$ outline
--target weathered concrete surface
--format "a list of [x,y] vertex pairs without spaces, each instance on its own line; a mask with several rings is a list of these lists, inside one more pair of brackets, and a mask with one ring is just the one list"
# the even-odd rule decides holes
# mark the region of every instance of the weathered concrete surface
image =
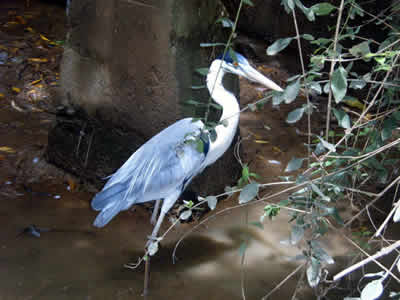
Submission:
[[[73,1],[70,10],[70,30],[61,70],[63,93],[63,104],[68,107],[69,117],[58,117],[58,124],[50,134],[47,155],[49,161],[100,186],[104,182],[99,179],[113,172],[143,143],[158,132],[178,119],[196,113],[193,108],[182,106],[183,101],[195,98],[206,102],[209,97],[207,90],[195,91],[189,87],[201,84],[202,79],[193,71],[197,68],[206,66],[210,63],[209,51],[200,48],[199,43],[215,40],[214,25],[218,11],[216,1],[182,0],[161,0],[143,1],[119,0],[84,0]],[[237,179],[237,164],[231,152],[204,176],[201,183],[196,182],[197,190],[207,193],[219,191],[226,185]]]

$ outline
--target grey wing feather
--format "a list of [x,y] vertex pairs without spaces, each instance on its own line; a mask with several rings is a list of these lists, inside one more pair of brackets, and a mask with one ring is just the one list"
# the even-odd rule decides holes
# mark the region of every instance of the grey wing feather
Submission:
[[168,127],[152,138],[138,149],[124,164],[117,172],[113,174],[100,193],[95,196],[91,204],[93,209],[97,210],[101,210],[94,223],[95,226],[100,227],[104,226],[117,214],[121,211],[127,209],[135,203],[140,203],[163,198],[172,192],[178,189],[184,189],[188,182],[204,168],[205,154],[199,152],[191,145],[185,144],[184,142],[188,134],[198,134],[203,125],[201,121],[193,122],[191,118],[187,118],[179,121]]

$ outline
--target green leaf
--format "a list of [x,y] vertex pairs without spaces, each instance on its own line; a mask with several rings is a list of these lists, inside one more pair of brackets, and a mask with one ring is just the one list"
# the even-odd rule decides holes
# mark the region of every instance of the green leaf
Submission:
[[242,168],[242,178],[247,182],[249,181],[250,173],[248,166],[245,163]]
[[322,16],[327,15],[331,13],[331,11],[336,9],[336,7],[327,2],[323,2],[314,5],[311,7],[312,11],[318,16]]
[[250,6],[254,6],[254,5],[251,0],[242,0],[244,4],[246,4]]
[[364,42],[358,44],[349,49],[349,51],[353,56],[358,57],[363,57],[370,53],[371,53],[369,46],[369,42],[368,41],[364,41]]
[[200,47],[211,47],[220,46],[224,46],[227,44],[223,43],[200,43]]
[[295,6],[294,1],[295,0],[281,0],[281,5],[283,5],[285,9],[285,10],[287,13],[291,13],[293,10]]
[[257,183],[250,183],[243,188],[239,196],[239,204],[243,204],[248,202],[254,199],[258,194],[259,188],[259,184]]
[[305,108],[303,107],[299,108],[298,108],[290,112],[288,115],[286,122],[290,124],[294,123],[300,120],[302,117],[305,111]]
[[296,98],[300,90],[300,78],[299,78],[294,82],[293,82],[286,87],[283,93],[283,98],[285,99],[285,103],[288,104],[294,101]]
[[230,18],[223,17],[221,18],[220,18],[215,22],[217,23],[221,23],[224,28],[233,28],[234,26],[234,22],[229,19]]
[[208,68],[197,68],[195,71],[201,75],[206,76],[208,74],[209,70]]
[[322,200],[327,201],[331,201],[330,197],[326,196],[314,183],[311,183],[311,187],[314,192],[321,197]]
[[182,220],[186,220],[190,218],[192,214],[192,210],[186,210],[182,212],[179,217]]
[[333,259],[320,245],[318,241],[314,240],[313,239],[310,243],[311,248],[314,256],[321,261],[330,264],[334,264],[334,260]]
[[334,71],[332,77],[331,83],[331,87],[336,103],[339,103],[343,99],[346,94],[347,88],[347,74],[346,70],[342,67],[340,67]]
[[304,227],[302,226],[297,225],[293,225],[292,227],[290,241],[291,245],[295,245],[303,238],[304,234]]
[[272,102],[273,106],[279,105],[280,104],[285,100],[284,93],[276,92],[278,93],[273,93],[273,100]]
[[311,41],[315,39],[313,35],[309,34],[303,34],[302,37],[303,38],[306,40]]
[[296,6],[300,8],[305,15],[309,21],[313,22],[315,19],[315,15],[312,9],[310,8],[305,7],[301,2],[300,0],[295,0],[295,2]]
[[213,196],[207,196],[205,199],[206,202],[207,200],[207,203],[210,209],[213,210],[217,207],[216,206],[217,202],[218,202],[217,197]]
[[312,257],[311,256],[311,260],[307,268],[306,273],[308,282],[311,288],[312,287],[313,288],[317,286],[321,278],[321,266],[320,262],[316,259]]
[[206,85],[202,85],[198,86],[191,86],[191,89],[197,90],[206,88]]
[[395,119],[391,117],[384,119],[383,127],[381,133],[381,137],[383,142],[384,141],[392,136],[392,131],[397,128],[397,123]]
[[267,55],[273,56],[274,55],[275,55],[287,47],[294,38],[293,37],[291,38],[285,38],[276,40],[274,43],[267,48]]
[[289,163],[288,164],[284,172],[291,172],[299,169],[300,167],[301,169],[302,164],[305,159],[306,158],[299,158],[293,157]]
[[336,152],[336,149],[334,145],[324,140],[323,138],[319,137],[318,138],[320,141],[322,145],[323,146],[327,149],[332,152]]

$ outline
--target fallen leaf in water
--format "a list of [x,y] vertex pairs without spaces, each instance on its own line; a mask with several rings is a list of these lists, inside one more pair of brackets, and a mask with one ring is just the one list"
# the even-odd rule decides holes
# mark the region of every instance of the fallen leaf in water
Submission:
[[30,62],[41,63],[48,62],[48,59],[46,58],[29,58],[28,61]]
[[16,87],[12,87],[12,91],[14,91],[16,93],[20,93],[21,91],[21,89]]
[[4,98],[6,96],[2,93],[0,93],[0,98]]
[[25,30],[32,33],[35,33],[34,29],[31,27],[26,27]]
[[8,50],[6,46],[0,45],[0,50]]
[[23,25],[25,25],[27,23],[25,19],[21,16],[17,16],[15,17],[18,22],[19,23]]
[[282,153],[282,151],[279,147],[273,146],[272,149],[273,151],[278,153]]
[[50,42],[50,40],[46,37],[44,35],[40,34],[40,38],[45,41]]
[[267,144],[270,142],[263,140],[254,140],[255,143],[262,144]]
[[39,79],[34,81],[29,84],[31,85],[35,85],[43,80],[42,79],[42,78]]
[[7,146],[2,146],[1,148],[0,146],[0,151],[3,152],[9,153],[13,153],[17,152],[12,148]]
[[10,21],[8,22],[4,25],[5,27],[10,26],[18,25],[19,23],[15,21]]

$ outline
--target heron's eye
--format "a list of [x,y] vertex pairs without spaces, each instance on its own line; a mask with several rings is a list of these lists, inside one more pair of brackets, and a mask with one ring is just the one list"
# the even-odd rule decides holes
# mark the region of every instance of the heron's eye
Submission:
[[237,61],[234,61],[233,63],[234,67],[238,67],[239,65]]

